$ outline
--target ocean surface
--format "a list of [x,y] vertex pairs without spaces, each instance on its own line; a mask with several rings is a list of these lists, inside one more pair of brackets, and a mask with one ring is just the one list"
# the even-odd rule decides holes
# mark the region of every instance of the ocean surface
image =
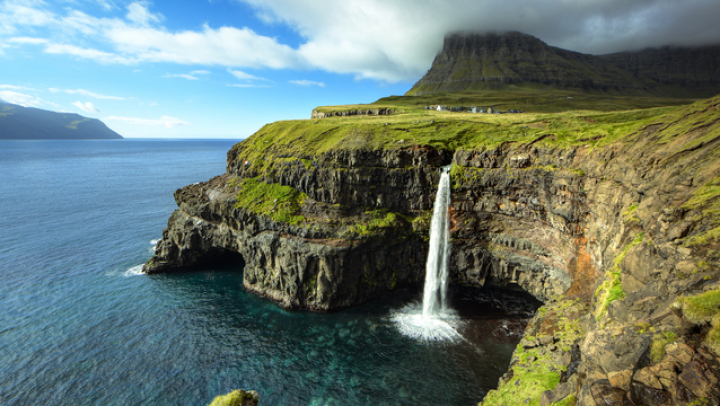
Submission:
[[[418,297],[420,289],[407,289],[351,309],[325,314],[283,310],[272,302],[245,292],[242,287],[242,268],[206,269],[184,274],[147,276],[139,273],[140,265],[149,259],[175,205],[172,192],[185,185],[210,179],[224,172],[226,155],[234,140],[119,140],[115,141],[0,141],[0,388],[0,405],[207,405],[215,396],[239,387],[259,391],[262,405],[472,405],[477,403],[505,371],[527,316],[524,300],[475,291],[456,292],[454,303],[464,318],[463,339],[450,342],[423,342],[402,335],[390,315]],[[517,308],[515,316],[497,311],[498,304]]]

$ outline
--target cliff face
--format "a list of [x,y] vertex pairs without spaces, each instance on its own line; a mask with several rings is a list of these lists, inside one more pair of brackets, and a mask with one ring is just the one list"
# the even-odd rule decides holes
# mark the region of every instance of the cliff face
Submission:
[[626,52],[600,56],[579,53],[550,46],[535,37],[517,32],[498,34],[454,34],[446,37],[441,51],[436,57],[429,71],[405,95],[420,95],[438,92],[455,92],[497,88],[512,84],[620,92],[622,94],[680,94],[707,97],[716,94],[720,87],[718,47],[649,49],[641,52]]
[[695,90],[703,88],[707,91],[717,91],[720,81],[720,45],[689,48],[668,46],[655,49],[651,48],[635,52],[623,52],[598,56],[603,60],[623,70],[631,72],[635,76],[649,78],[656,82],[685,89],[689,88]]
[[[451,283],[475,286],[491,285],[525,290],[547,304],[525,332],[538,340],[523,342],[498,390],[488,395],[487,404],[503,403],[506,395],[515,404],[527,399],[562,399],[573,395],[583,405],[595,405],[599,398],[616,405],[630,398],[637,404],[652,404],[649,399],[663,399],[664,404],[684,405],[694,399],[720,400],[716,384],[720,374],[718,359],[701,344],[708,325],[694,327],[672,307],[679,296],[715,289],[720,274],[717,205],[720,163],[720,99],[714,98],[667,115],[619,140],[600,147],[592,143],[564,144],[549,133],[531,142],[441,149],[397,139],[394,149],[330,148],[312,154],[296,148],[298,143],[313,144],[310,134],[293,126],[294,146],[266,144],[283,129],[269,126],[229,151],[227,173],[202,184],[188,186],[174,193],[179,209],[173,213],[153,258],[143,267],[146,273],[170,271],[203,263],[228,253],[240,254],[245,262],[244,284],[247,289],[278,301],[284,307],[324,310],[353,305],[405,284],[423,281],[429,218],[441,166],[453,165]],[[666,360],[650,361],[649,350],[658,335],[673,333],[682,338],[669,344]],[[534,379],[541,370],[549,385],[527,388],[514,382]],[[355,145],[358,137],[372,137],[358,127],[342,139],[345,145]],[[337,129],[322,132],[329,138]]]

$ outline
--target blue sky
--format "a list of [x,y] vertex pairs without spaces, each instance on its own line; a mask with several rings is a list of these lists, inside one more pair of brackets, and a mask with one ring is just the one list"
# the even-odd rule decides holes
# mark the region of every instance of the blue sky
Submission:
[[485,1],[481,0],[361,0],[183,0],[165,1],[81,0],[4,0],[0,2],[0,98],[8,102],[51,110],[72,112],[100,119],[124,137],[215,138],[245,138],[270,121],[308,118],[313,107],[324,105],[370,103],[383,96],[405,93],[429,68],[447,32],[462,30],[519,30],[538,37],[552,45],[587,53],[603,53],[670,44],[686,45],[720,43],[720,27],[715,20],[720,13],[720,2],[713,0],[532,0]]

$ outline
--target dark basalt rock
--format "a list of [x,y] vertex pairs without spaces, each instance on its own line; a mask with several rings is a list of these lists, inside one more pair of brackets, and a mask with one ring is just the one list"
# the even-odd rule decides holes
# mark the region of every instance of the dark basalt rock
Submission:
[[[277,301],[283,307],[325,311],[357,304],[405,285],[422,282],[427,251],[427,224],[420,220],[432,208],[441,166],[454,163],[451,217],[452,253],[450,263],[451,283],[470,287],[493,286],[522,290],[555,307],[551,315],[538,313],[525,332],[539,337],[536,341],[525,340],[526,347],[552,358],[564,386],[546,396],[546,401],[575,396],[579,405],[614,404],[688,404],[701,398],[714,405],[720,404],[720,362],[699,344],[687,341],[686,325],[672,305],[679,296],[711,289],[719,278],[717,258],[707,253],[718,248],[717,243],[684,247],[682,238],[695,236],[713,227],[701,212],[684,205],[697,190],[718,175],[714,170],[720,143],[703,132],[713,128],[703,122],[691,135],[705,140],[699,147],[676,152],[677,142],[655,143],[657,125],[643,130],[639,141],[597,148],[506,144],[497,147],[447,152],[420,145],[396,150],[333,150],[314,156],[283,157],[272,169],[261,174],[242,164],[242,143],[228,153],[228,173],[203,183],[188,186],[174,193],[179,208],[172,214],[152,259],[143,267],[146,273],[168,272],[197,265],[220,252],[238,254],[245,263],[244,288]],[[248,207],[236,207],[237,180],[250,177],[292,187],[308,196],[299,211],[306,219],[295,225],[275,220]],[[365,234],[352,233],[348,224],[367,224],[369,211],[382,209],[398,214],[395,223]],[[596,291],[615,272],[619,272],[624,295],[601,312]],[[583,332],[578,340],[567,341],[561,331],[548,331],[551,318],[576,320]],[[651,361],[648,355],[658,335],[672,332],[681,337],[668,345],[663,359]],[[583,302],[584,314],[563,314],[559,296]],[[707,334],[701,328],[691,334]],[[529,357],[521,362],[532,367]]]
[[421,95],[439,92],[454,92],[478,89],[494,88],[515,84],[538,84],[559,88],[613,91],[627,94],[662,93],[670,91],[688,96],[709,97],[720,91],[720,45],[700,47],[666,47],[635,52],[624,52],[597,56],[570,51],[550,46],[536,37],[517,32],[479,34],[467,33],[456,33],[447,36],[429,71],[408,91],[406,95]]

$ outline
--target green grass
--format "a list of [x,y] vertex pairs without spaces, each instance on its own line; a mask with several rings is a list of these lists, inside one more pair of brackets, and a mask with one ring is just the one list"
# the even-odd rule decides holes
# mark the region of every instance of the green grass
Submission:
[[708,219],[713,228],[689,237],[684,242],[684,246],[701,246],[710,243],[711,241],[720,242],[720,177],[715,177],[701,187],[697,189],[693,195],[682,207],[688,210],[697,210],[702,212],[702,218]]
[[394,228],[403,217],[396,213],[390,212],[386,209],[379,209],[365,212],[365,216],[371,218],[368,220],[363,220],[352,222],[350,226],[343,231],[342,238],[351,239],[369,237],[377,234],[384,229]]
[[251,212],[268,216],[274,220],[291,224],[297,224],[305,220],[305,217],[297,214],[300,206],[308,196],[289,186],[282,186],[278,184],[268,184],[256,178],[245,179],[238,185],[240,189],[237,196],[236,208],[246,209]]
[[665,355],[666,354],[665,349],[666,345],[676,341],[678,337],[674,332],[665,332],[653,336],[653,340],[650,349],[650,357],[653,362],[657,363],[661,362]]
[[644,234],[642,232],[632,241],[623,248],[618,255],[614,258],[613,265],[605,274],[605,279],[601,285],[596,290],[595,295],[597,298],[597,305],[595,313],[596,318],[599,322],[605,314],[609,305],[614,301],[623,299],[625,295],[621,282],[621,264],[629,250],[642,242]]
[[303,120],[281,121],[266,125],[251,137],[234,146],[239,151],[238,159],[250,161],[253,168],[263,167],[266,156],[309,159],[329,150],[351,150],[364,149],[375,150],[404,148],[414,145],[424,145],[446,150],[454,151],[458,149],[493,148],[507,142],[535,143],[539,145],[558,146],[587,145],[593,147],[600,147],[620,140],[661,119],[664,114],[670,112],[670,108],[653,108],[653,109],[608,113],[589,111],[579,111],[545,114],[514,114],[496,115],[425,111],[416,111],[388,116],[365,116],[335,117],[316,120]]
[[694,324],[701,325],[710,323],[711,328],[706,337],[705,342],[716,355],[720,356],[720,289],[715,289],[695,295],[685,296],[678,298],[675,303],[675,307],[682,309],[684,317]]
[[[539,405],[541,396],[544,391],[554,389],[560,381],[560,370],[565,370],[562,366],[555,364],[549,350],[542,353],[535,348],[526,349],[521,345],[517,345],[513,358],[518,361],[511,366],[512,378],[506,382],[502,382],[498,388],[488,392],[481,405],[486,406],[498,406],[503,405],[512,406]],[[555,344],[564,351],[570,351],[570,347],[585,334],[579,323],[579,316],[587,311],[587,306],[579,300],[560,299],[549,303],[537,310],[544,320],[537,324],[549,329],[546,333],[551,334],[558,340]],[[535,336],[525,336],[526,340],[535,341]],[[534,361],[529,361],[530,357],[534,357]],[[571,402],[571,398],[566,401]]]
[[[540,397],[544,391],[554,389],[560,381],[560,372],[536,372],[520,371],[513,368],[514,373],[511,384],[505,385],[498,389],[489,391],[484,399],[482,404],[486,406],[495,405],[523,405],[536,406],[540,405]],[[525,399],[530,399],[526,404]]]
[[88,118],[87,118],[80,120],[76,120],[72,121],[64,127],[71,129],[76,130],[77,130],[77,126],[81,123],[92,120]]
[[551,406],[575,406],[577,402],[575,395],[570,395],[560,401],[552,403]]
[[530,113],[552,113],[582,110],[603,111],[607,112],[657,107],[687,105],[699,99],[685,98],[642,96],[626,96],[596,91],[585,91],[554,89],[547,89],[543,87],[510,85],[504,88],[494,89],[481,89],[462,92],[440,92],[429,95],[413,96],[393,96],[382,98],[374,103],[381,105],[390,105],[409,108],[423,108],[430,105],[444,104],[450,106],[465,106],[492,107],[498,110],[518,109]]

